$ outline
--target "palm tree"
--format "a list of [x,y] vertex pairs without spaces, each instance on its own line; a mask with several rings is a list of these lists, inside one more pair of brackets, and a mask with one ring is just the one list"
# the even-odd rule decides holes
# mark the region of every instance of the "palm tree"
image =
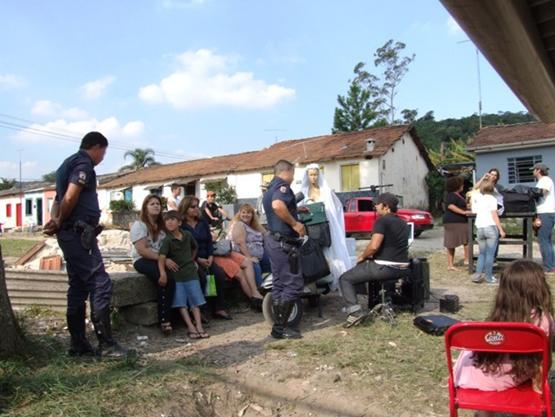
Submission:
[[143,168],[155,165],[159,165],[159,162],[155,161],[154,157],[155,153],[153,149],[147,148],[143,149],[137,148],[133,150],[126,151],[124,155],[124,161],[127,157],[131,157],[132,161],[133,162],[120,168],[120,171],[127,171],[132,170],[134,171]]

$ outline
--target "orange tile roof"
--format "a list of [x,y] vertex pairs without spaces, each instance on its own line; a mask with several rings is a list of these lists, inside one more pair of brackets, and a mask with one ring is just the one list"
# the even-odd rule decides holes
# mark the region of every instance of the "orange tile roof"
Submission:
[[[251,171],[270,170],[278,160],[285,159],[302,165],[317,162],[322,162],[340,159],[360,158],[364,156],[378,157],[386,153],[391,146],[406,133],[410,132],[429,167],[433,167],[425,149],[418,138],[414,129],[409,125],[394,126],[369,129],[361,131],[313,137],[304,139],[288,140],[282,141],[262,150],[187,161],[150,167],[133,172],[101,185],[99,188],[115,188],[137,184],[144,184],[166,182],[178,179],[196,179],[207,176]],[[367,139],[375,139],[375,146],[373,152],[366,152]]]
[[468,147],[469,150],[481,149],[491,147],[495,147],[503,145],[518,145],[522,142],[529,142],[555,139],[555,124],[549,124],[538,122],[533,123],[527,123],[510,125],[490,126],[482,128],[474,137]]

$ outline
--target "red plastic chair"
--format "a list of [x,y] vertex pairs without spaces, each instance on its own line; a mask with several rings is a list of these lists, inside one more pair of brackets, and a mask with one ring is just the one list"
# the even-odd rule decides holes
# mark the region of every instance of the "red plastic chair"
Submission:
[[[552,417],[551,392],[548,377],[551,356],[549,338],[541,328],[528,323],[490,322],[467,322],[456,324],[449,328],[445,336],[446,355],[449,372],[449,397],[450,417],[458,417],[458,409],[480,410],[487,411]],[[475,389],[466,389],[455,387],[453,373],[452,348],[476,351],[512,353],[540,353],[542,357],[542,394],[534,391],[530,382],[524,384],[514,388],[502,391],[483,391]]]

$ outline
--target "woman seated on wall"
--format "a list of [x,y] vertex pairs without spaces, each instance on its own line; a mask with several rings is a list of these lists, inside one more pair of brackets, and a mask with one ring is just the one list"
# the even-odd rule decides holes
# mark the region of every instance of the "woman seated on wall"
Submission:
[[[158,289],[158,319],[162,332],[167,335],[171,333],[172,329],[170,319],[170,313],[175,287],[175,281],[169,278],[165,285],[160,285],[159,282],[160,275],[158,266],[159,250],[162,242],[166,235],[164,228],[164,222],[162,216],[162,202],[160,197],[151,193],[143,201],[140,213],[139,219],[132,224],[130,231],[130,239],[132,243],[131,253],[134,268],[140,273],[145,275]],[[165,263],[167,269],[174,271],[178,270],[177,264],[170,259],[166,259]]]
[[256,283],[259,287],[262,282],[262,272],[270,272],[270,265],[268,257],[264,254],[264,235],[268,232],[260,224],[258,217],[253,206],[249,204],[243,204],[234,218],[229,231],[228,236],[232,243],[232,250],[239,253],[252,261],[254,269]]
[[196,261],[199,267],[198,271],[202,286],[206,286],[206,277],[210,274],[214,275],[217,295],[214,297],[207,297],[207,301],[212,309],[212,314],[214,318],[225,319],[231,319],[226,310],[224,295],[226,276],[224,271],[214,262],[212,237],[208,223],[200,218],[199,201],[195,196],[185,196],[179,204],[178,210],[182,217],[182,228],[192,234],[198,245]]
[[[237,279],[239,282],[244,293],[248,296],[251,301],[251,306],[257,309],[261,308],[263,298],[257,289],[252,261],[239,253],[232,251],[228,256],[213,256],[213,244],[209,226],[207,222],[200,218],[199,199],[193,196],[186,196],[180,204],[179,211],[184,217],[183,227],[186,227],[193,235],[197,241],[201,238],[210,246],[210,258],[205,260],[198,252],[201,259],[200,265],[206,265],[208,260],[211,266],[215,266],[222,271],[228,279]],[[200,248],[201,243],[197,242]],[[197,234],[193,233],[194,230]]]

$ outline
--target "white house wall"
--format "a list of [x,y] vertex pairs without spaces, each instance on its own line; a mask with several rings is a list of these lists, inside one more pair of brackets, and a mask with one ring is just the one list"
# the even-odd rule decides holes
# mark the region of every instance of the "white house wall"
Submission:
[[406,207],[427,209],[429,204],[428,195],[428,189],[425,179],[428,172],[428,167],[420,153],[410,134],[406,134],[401,138],[380,158],[380,180],[381,184],[393,184],[393,187],[386,190],[403,197],[403,205]]
[[[22,207],[23,227],[35,226],[38,224],[37,213],[38,209],[37,202],[38,199],[41,199],[42,203],[42,214],[44,220],[44,194],[42,190],[39,192],[25,193],[24,195]],[[31,214],[27,215],[26,210],[26,200],[32,200],[31,207]]]
[[[17,209],[16,211],[17,204],[21,203],[21,200],[19,196],[8,196],[0,198],[0,222],[4,225],[1,227],[5,230],[17,227],[16,224],[16,215]],[[6,206],[11,204],[11,216],[9,217],[6,216],[7,211]]]

